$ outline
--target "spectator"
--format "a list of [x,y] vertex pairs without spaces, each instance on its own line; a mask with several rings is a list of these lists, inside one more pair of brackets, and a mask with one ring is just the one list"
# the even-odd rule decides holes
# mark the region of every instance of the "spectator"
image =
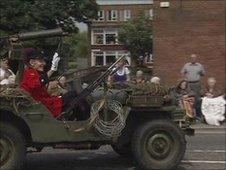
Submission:
[[201,97],[200,99],[201,91],[201,85],[200,81],[201,77],[205,75],[205,70],[202,64],[200,64],[197,60],[197,55],[195,54],[191,54],[190,57],[190,62],[186,63],[183,67],[181,71],[181,73],[183,77],[187,82],[188,80],[188,85],[191,90],[195,93],[195,99],[196,117],[199,121],[201,117]]
[[205,96],[211,98],[219,97],[220,96],[224,94],[220,91],[220,89],[216,87],[216,79],[213,77],[209,77],[207,81],[208,86],[207,87],[205,92]]
[[145,84],[147,82],[144,77],[143,72],[144,71],[138,70],[136,73],[136,77],[134,81],[136,85],[137,84]]
[[[170,100],[169,92],[169,88],[161,84],[161,79],[158,77],[153,77],[149,80],[151,81],[147,83],[149,84],[145,87],[149,88],[147,89],[150,90],[150,95],[159,95],[163,96],[165,104],[169,104],[171,99]],[[154,92],[152,91],[153,89],[154,86]]]
[[2,60],[1,58],[1,62],[0,75],[0,85],[7,85],[14,84],[15,82],[15,74],[9,69],[8,62],[9,62],[7,58],[3,58]]
[[224,95],[216,86],[216,80],[214,77],[210,77],[207,82],[208,86],[206,89],[205,93],[205,97],[203,98],[202,105],[202,112],[204,116],[206,123],[211,125],[215,125],[219,126],[224,119],[225,121],[225,107],[226,101],[225,103]]
[[179,106],[183,109],[185,109],[186,113],[186,114],[189,118],[193,118],[195,116],[195,112],[194,107],[195,97],[194,99],[195,94],[190,88],[188,85],[188,82],[185,80],[180,80],[178,84],[170,91],[170,94],[172,101],[173,104]]
[[150,81],[152,83],[160,85],[161,79],[158,77],[152,77]]

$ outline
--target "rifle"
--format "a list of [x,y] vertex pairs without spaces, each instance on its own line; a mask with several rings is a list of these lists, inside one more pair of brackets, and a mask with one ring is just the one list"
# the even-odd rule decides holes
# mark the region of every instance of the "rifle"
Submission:
[[78,96],[79,97],[77,97],[70,102],[69,107],[61,114],[64,115],[68,113],[73,110],[73,109],[78,103],[78,101],[85,98],[95,89],[110,75],[114,73],[119,68],[114,69],[118,62],[125,58],[125,55],[122,56],[115,61],[107,70],[103,73],[94,81],[85,88]]
[[0,37],[0,45],[6,45],[12,43],[10,42],[24,41],[33,39],[42,38],[48,38],[52,37],[61,36],[67,35],[68,34],[61,29],[63,28],[55,28],[57,29],[52,29],[46,30],[36,31],[21,33],[15,35],[7,36]]

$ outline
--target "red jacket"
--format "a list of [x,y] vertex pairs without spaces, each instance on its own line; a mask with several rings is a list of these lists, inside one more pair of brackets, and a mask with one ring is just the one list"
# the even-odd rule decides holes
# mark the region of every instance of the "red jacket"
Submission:
[[60,97],[56,96],[50,96],[47,91],[47,88],[45,84],[41,83],[40,73],[36,70],[31,68],[29,68],[24,71],[23,78],[21,84],[21,88],[28,92],[36,101],[39,101],[43,103],[50,111],[54,117],[56,117],[61,114],[62,108],[62,100]]

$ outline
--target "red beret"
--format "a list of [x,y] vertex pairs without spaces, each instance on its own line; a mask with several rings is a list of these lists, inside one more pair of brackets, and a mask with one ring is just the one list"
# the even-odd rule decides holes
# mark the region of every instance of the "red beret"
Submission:
[[44,56],[43,52],[37,49],[33,48],[25,48],[22,53],[23,55],[24,60],[25,64],[29,64],[27,63],[31,60],[29,59],[43,59],[44,57]]

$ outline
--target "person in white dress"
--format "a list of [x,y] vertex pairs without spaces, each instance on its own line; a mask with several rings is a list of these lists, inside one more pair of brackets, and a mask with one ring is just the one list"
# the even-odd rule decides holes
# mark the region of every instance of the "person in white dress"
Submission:
[[216,87],[216,79],[212,77],[208,78],[208,86],[205,92],[205,96],[202,101],[202,112],[205,118],[207,124],[219,126],[221,123],[221,122],[225,120],[225,109],[226,101],[225,101],[223,93],[220,92],[219,88]]

